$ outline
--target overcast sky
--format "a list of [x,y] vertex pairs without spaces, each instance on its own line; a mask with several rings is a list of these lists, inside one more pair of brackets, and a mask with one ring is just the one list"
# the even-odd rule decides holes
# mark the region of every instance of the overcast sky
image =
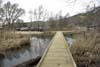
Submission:
[[68,12],[71,16],[76,14],[79,13],[84,12],[86,7],[86,5],[90,4],[92,7],[93,5],[92,1],[96,4],[97,7],[99,3],[99,0],[77,0],[75,3],[76,4],[69,4],[72,2],[69,2],[74,0],[2,0],[5,2],[10,1],[12,3],[17,3],[20,5],[18,6],[24,9],[25,9],[26,13],[27,14],[23,17],[22,17],[25,21],[29,21],[29,17],[28,13],[30,9],[33,10],[39,6],[39,5],[43,5],[44,8],[47,9],[48,12],[52,12],[54,14],[59,13],[57,12],[62,11],[62,14],[65,15],[66,15]]

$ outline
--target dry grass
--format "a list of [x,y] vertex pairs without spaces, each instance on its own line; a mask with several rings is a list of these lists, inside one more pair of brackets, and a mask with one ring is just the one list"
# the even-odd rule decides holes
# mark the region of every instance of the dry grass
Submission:
[[85,39],[82,35],[78,35],[76,38],[76,43],[71,47],[71,51],[74,58],[76,62],[78,67],[100,67],[100,33],[96,33],[90,34],[92,33],[88,33],[86,34],[85,35]]
[[14,32],[9,32],[11,31],[7,32],[9,31],[3,32],[5,31],[0,31],[0,54],[3,53],[5,53],[7,51],[12,50],[12,51],[23,47],[26,46],[30,46],[30,35],[22,34],[17,34]]
[[0,43],[1,43],[0,46],[0,51],[5,51],[13,49],[20,48],[23,46],[26,46],[30,44],[30,42],[28,38],[21,38],[19,39],[14,39],[2,40]]
[[8,31],[0,31],[0,54],[10,50],[12,50],[12,51],[26,46],[30,46],[30,38],[34,36],[39,37],[43,37],[52,36],[56,33],[54,32],[18,32],[14,31],[16,32]]

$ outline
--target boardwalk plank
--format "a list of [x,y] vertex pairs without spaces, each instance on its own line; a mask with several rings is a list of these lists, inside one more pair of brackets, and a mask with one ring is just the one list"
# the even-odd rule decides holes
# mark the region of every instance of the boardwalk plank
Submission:
[[52,43],[51,44],[48,49],[48,50],[42,58],[38,65],[36,66],[39,67],[76,67],[76,65],[71,54],[69,50],[68,44],[66,42],[62,33],[63,32],[57,32],[53,39]]

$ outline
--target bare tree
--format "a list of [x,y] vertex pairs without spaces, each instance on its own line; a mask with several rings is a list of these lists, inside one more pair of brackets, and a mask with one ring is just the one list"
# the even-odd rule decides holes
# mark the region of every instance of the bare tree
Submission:
[[0,7],[1,9],[2,1],[2,0],[0,0]]
[[32,28],[33,16],[33,11],[31,10],[29,11],[30,19],[30,23],[29,28],[31,29]]
[[12,29],[14,24],[17,20],[17,18],[18,20],[20,16],[21,17],[25,12],[25,10],[21,8],[18,7],[18,4],[12,4],[9,2],[5,3],[4,5],[0,10],[2,12],[0,12],[3,17],[2,18],[4,26],[6,24],[9,29]]
[[[86,7],[86,13],[85,26],[87,27],[88,31],[91,26],[93,26],[91,27],[95,26],[97,18],[97,14],[95,13],[96,9],[95,11],[96,5],[93,0],[91,0],[90,3],[91,3],[93,7],[92,8],[90,4],[87,4]],[[94,17],[95,17],[95,18],[94,19]]]
[[48,14],[46,10],[44,9],[42,5],[41,4],[38,8],[34,9],[34,14],[33,12],[35,21],[43,21],[47,18],[47,14]]
[[[41,29],[40,22],[43,21],[41,22],[45,21],[48,15],[47,16],[47,11],[44,9],[42,5],[39,6],[39,7],[35,9],[33,15],[34,13],[34,20],[37,21],[38,27],[38,29]],[[43,27],[43,26],[42,25],[42,27]]]
[[67,19],[69,15],[69,13],[68,13],[64,16],[62,15],[62,11],[59,11],[55,16],[51,16],[49,19],[49,21],[51,29],[60,30],[65,29],[67,27],[68,23],[67,24]]

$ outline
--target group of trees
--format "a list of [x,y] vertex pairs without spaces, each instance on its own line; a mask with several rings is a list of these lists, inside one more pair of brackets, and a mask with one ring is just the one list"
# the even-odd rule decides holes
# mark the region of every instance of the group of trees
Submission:
[[94,28],[96,31],[96,29],[100,29],[100,6],[94,8],[93,6],[92,10],[87,11],[86,13],[82,13],[69,18],[71,19],[70,23],[71,21],[74,25],[82,27],[85,27],[89,30]]
[[[90,8],[87,4],[86,13],[81,14],[71,17],[68,18],[69,14],[65,15],[67,16],[62,16],[62,12],[61,11],[56,14],[57,15],[50,16],[48,12],[47,13],[47,9],[46,11],[41,4],[38,8],[34,9],[34,11],[30,10],[29,12],[31,25],[30,23],[29,27],[32,27],[32,24],[34,21],[38,23],[37,24],[38,28],[41,28],[40,22],[42,21],[43,22],[48,22],[48,26],[51,28],[60,29],[66,28],[70,26],[77,25],[82,26],[86,26],[88,28],[94,25],[98,25],[99,28],[100,24],[99,21],[100,23],[99,15],[100,17],[99,12],[100,14],[100,7],[95,7],[95,5],[94,3],[94,7]],[[8,2],[4,4],[2,4],[2,0],[0,0],[0,20],[3,24],[3,27],[9,29],[9,30],[14,28],[14,26],[16,23],[20,25],[21,24],[19,23],[24,21],[20,20],[20,17],[25,14],[25,10],[21,8],[19,8],[18,4],[14,3],[16,4],[13,4],[9,2]],[[78,0],[72,0],[71,3],[76,3],[74,2]],[[46,25],[42,26],[43,27]]]
[[55,29],[58,30],[56,29],[60,30],[68,27],[68,18],[69,14],[68,14],[64,16],[63,17],[61,12],[61,11],[57,13],[54,17],[50,17],[48,21],[50,25],[51,30],[52,29]]
[[14,3],[16,4],[10,4],[12,3],[8,2],[4,4],[3,5],[1,0],[0,1],[1,2],[0,5],[1,3],[0,10],[0,20],[3,24],[4,27],[8,27],[6,28],[10,30],[11,29],[13,29],[15,22],[17,22],[21,16],[25,13],[25,10],[21,8],[18,7],[18,4]]
[[[41,27],[40,22],[45,22],[48,17],[48,14],[47,10],[44,9],[42,5],[40,5],[40,6],[34,9],[34,11],[30,10],[29,12],[30,16],[30,23],[31,21],[30,27],[32,27],[32,22],[37,22],[38,29],[42,28]],[[44,24],[44,26],[45,26],[45,25]],[[43,26],[42,25],[42,27],[43,27]]]

